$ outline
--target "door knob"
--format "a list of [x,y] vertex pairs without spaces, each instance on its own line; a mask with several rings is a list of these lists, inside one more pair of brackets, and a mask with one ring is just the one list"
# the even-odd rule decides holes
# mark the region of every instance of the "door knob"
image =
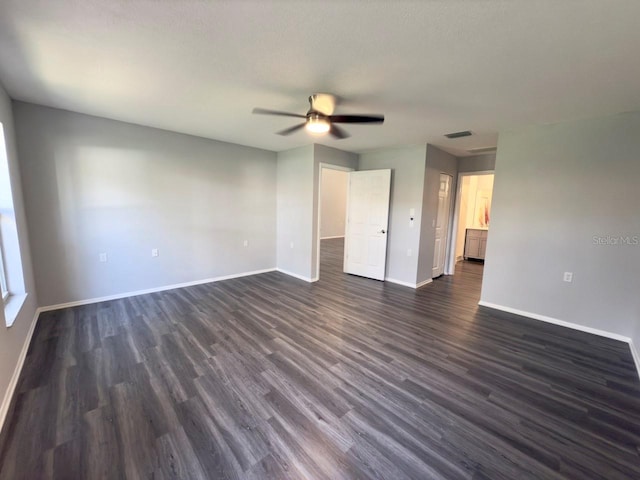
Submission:
[[383,228],[380,232],[380,233],[385,234],[386,232]]

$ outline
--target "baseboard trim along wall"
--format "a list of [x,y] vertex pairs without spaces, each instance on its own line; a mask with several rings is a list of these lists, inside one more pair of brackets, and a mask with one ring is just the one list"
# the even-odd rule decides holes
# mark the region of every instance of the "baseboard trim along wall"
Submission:
[[421,282],[418,282],[415,287],[417,289],[428,284],[432,283],[433,280],[432,279],[428,279]]
[[1,405],[0,406],[0,431],[1,433],[12,402],[15,391],[17,387],[19,378],[24,365],[31,340],[42,309],[37,308],[35,313],[19,356],[18,360]]
[[285,270],[284,269],[276,268],[275,270],[279,272],[295,278],[306,282],[311,283],[318,281],[318,277],[315,278],[307,277]]
[[629,340],[629,344],[632,356],[637,369],[639,378],[640,378],[640,354],[636,348],[636,347],[632,340]]
[[574,323],[542,315],[484,301],[480,301],[478,305],[486,307],[545,322],[588,333],[628,343],[639,376],[640,378],[640,357],[631,338],[615,333],[589,327]]
[[40,307],[39,311],[43,312],[84,305],[125,298],[175,289],[215,282],[265,273],[276,271],[276,267],[259,270],[205,279],[164,286],[148,289],[123,293],[107,296],[88,299]]
[[432,282],[432,279],[428,279],[424,281],[417,283],[413,283],[402,281],[388,277],[385,277],[385,281],[388,282],[408,287],[415,289],[417,289]]
[[345,236],[343,235],[339,235],[337,236],[333,236],[321,237],[320,240],[336,239],[339,238],[345,238]]

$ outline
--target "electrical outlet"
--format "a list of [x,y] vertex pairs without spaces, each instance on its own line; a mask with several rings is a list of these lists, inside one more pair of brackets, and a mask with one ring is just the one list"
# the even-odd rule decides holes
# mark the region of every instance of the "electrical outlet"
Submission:
[[104,263],[108,261],[107,253],[99,253],[99,262]]
[[573,272],[564,272],[563,279],[564,283],[565,282],[571,283],[573,279]]
[[407,252],[407,256],[410,257],[412,256],[412,249],[408,249]]
[[290,242],[290,248],[293,249],[294,247],[294,242],[292,242],[294,241]]
[[244,247],[248,247],[249,243],[248,240],[244,240],[243,245]]
[[151,256],[154,257],[158,257],[159,255],[159,250],[156,248],[155,248],[151,250]]

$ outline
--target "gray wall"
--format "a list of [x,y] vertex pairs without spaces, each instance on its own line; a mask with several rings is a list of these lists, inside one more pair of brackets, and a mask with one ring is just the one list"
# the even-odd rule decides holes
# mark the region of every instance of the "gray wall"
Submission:
[[[18,102],[14,104],[18,144],[23,172],[24,190],[40,304],[49,305],[106,296],[264,269],[275,268],[276,210],[276,154],[271,152]],[[108,253],[108,263],[100,263],[97,256],[102,252]],[[160,257],[152,258],[151,248],[159,248]]]
[[[612,245],[612,238],[640,235],[640,189],[637,184],[640,177],[640,112],[532,128],[500,134],[496,167],[491,226],[486,259],[481,301],[537,314],[632,338],[639,344],[640,300],[638,274],[640,270],[640,245]],[[574,272],[574,283],[565,283],[562,278],[565,271]]]
[[290,273],[310,281],[312,277],[313,249],[313,222],[314,190],[313,185],[314,173],[313,144],[278,153],[277,158],[277,267],[285,272]]
[[420,241],[420,252],[418,264],[417,283],[419,283],[432,278],[435,246],[435,221],[437,216],[441,173],[449,174],[452,178],[452,182],[450,190],[450,207],[447,238],[450,238],[452,226],[458,170],[457,157],[443,151],[432,145],[428,144],[426,150],[426,170],[424,178],[423,201]]
[[[362,154],[359,161],[359,170],[392,169],[389,233],[387,251],[387,268],[386,277],[393,280],[415,285],[417,277],[422,212],[423,186],[425,174],[426,145],[414,146],[379,150]],[[414,227],[409,226],[411,208],[415,209]],[[412,250],[412,255],[408,256],[408,249]]]
[[321,172],[321,190],[320,197],[321,201],[320,216],[320,238],[343,237],[345,232],[346,207],[348,183],[348,172],[327,168],[323,168]]
[[[5,327],[4,309],[0,308],[0,398],[2,414],[8,406],[9,400],[6,396],[10,381],[17,365],[21,350],[26,346],[27,334],[35,316],[37,305],[37,298],[35,284],[32,271],[32,267],[21,183],[21,175],[16,147],[11,101],[4,90],[0,85],[0,122],[3,126],[9,170],[11,178],[11,188],[13,196],[13,212],[3,211],[3,216],[8,214],[15,226],[18,238],[19,255],[22,266],[22,283],[18,286],[27,293],[27,297],[10,328]],[[0,417],[0,423],[4,419]]]
[[488,171],[494,170],[495,166],[496,156],[495,152],[490,154],[478,155],[474,156],[458,158],[458,171],[461,173],[471,172]]

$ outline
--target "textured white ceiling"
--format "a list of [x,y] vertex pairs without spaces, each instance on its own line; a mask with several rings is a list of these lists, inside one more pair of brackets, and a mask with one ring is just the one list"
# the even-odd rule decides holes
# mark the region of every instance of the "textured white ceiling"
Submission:
[[[341,97],[336,113],[383,113],[387,117],[384,126],[346,126],[352,137],[343,141],[324,137],[313,141],[356,152],[383,147],[430,142],[461,154],[466,148],[495,146],[497,131],[525,126],[640,109],[640,0],[448,0],[410,2],[388,1],[273,1],[1,0],[0,5],[0,79],[12,98],[277,151],[311,143],[312,139],[303,130],[287,138],[273,133],[296,123],[296,119],[251,115],[253,106],[306,113],[308,94],[327,91]],[[477,135],[456,141],[442,138],[446,132],[470,129]]]

